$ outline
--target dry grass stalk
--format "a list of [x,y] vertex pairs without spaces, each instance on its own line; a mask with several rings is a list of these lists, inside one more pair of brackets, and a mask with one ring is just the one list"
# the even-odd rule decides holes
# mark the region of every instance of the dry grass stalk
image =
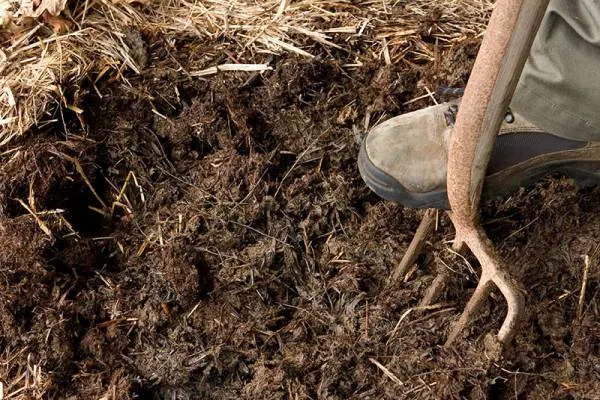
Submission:
[[77,159],[73,157],[67,155],[63,153],[51,152],[53,154],[66,160],[66,161],[70,162],[75,166],[76,170],[88,188],[92,193],[96,199],[101,205],[103,209],[108,208],[106,204],[99,195],[87,177],[81,165]]
[[401,386],[404,386],[404,383],[395,375],[387,368],[380,363],[376,360],[372,358],[369,358],[369,361],[379,368],[385,375],[395,383]]
[[2,386],[3,395],[0,399],[35,398],[42,398],[48,389],[51,382],[47,375],[42,369],[40,363],[35,363],[31,354],[27,352],[28,348],[22,348],[14,353],[9,353],[5,350],[1,357],[4,362],[0,363],[0,375],[2,379],[3,388]]
[[[139,68],[130,55],[130,51],[123,39],[122,28],[142,22],[141,16],[132,6],[125,4],[117,6],[105,0],[94,3],[94,13],[82,6],[73,15],[73,19],[80,28],[67,34],[56,34],[42,24],[36,24],[28,29],[15,25],[0,31],[1,48],[0,55],[0,145],[4,145],[16,136],[23,133],[32,126],[44,120],[53,119],[44,114],[49,110],[52,103],[64,102],[61,89],[63,85],[77,84],[91,73],[96,73],[108,69],[119,71],[125,67],[139,73]],[[65,107],[73,106],[68,104],[61,104]]]
[[[143,7],[129,1],[100,0],[71,3],[69,23],[73,29],[67,34],[58,34],[40,23],[15,20],[8,24],[5,17],[0,25],[0,145],[4,145],[37,123],[58,120],[50,112],[58,106],[73,109],[76,105],[64,103],[61,86],[76,86],[87,76],[107,76],[111,70],[116,79],[126,80],[123,73],[126,69],[138,74],[143,67],[136,63],[126,40],[127,29],[134,27],[149,32],[158,32],[168,39],[196,38],[225,40],[237,47],[238,62],[254,64],[254,54],[291,52],[308,58],[316,55],[315,46],[341,51],[340,57],[353,59],[351,42],[356,39],[371,42],[373,55],[390,64],[407,57],[414,61],[434,62],[434,48],[443,48],[480,34],[485,28],[486,19],[493,5],[493,0],[421,0],[404,4],[367,0],[356,1],[308,0],[294,2],[265,0],[247,1],[206,0],[202,1],[170,0],[144,3]],[[350,65],[361,66],[360,59]],[[4,3],[15,6],[16,1]]]
[[51,231],[47,226],[30,207],[24,202],[20,199],[18,199],[19,204],[33,217],[40,228],[50,239],[54,239]]
[[226,71],[256,72],[261,72],[273,69],[266,64],[234,64],[228,63],[215,66],[211,67],[198,71],[191,71],[189,75],[198,77],[207,76],[216,74],[221,71],[225,72]]
[[586,293],[590,266],[590,259],[589,255],[584,255],[584,265],[582,281],[578,303],[576,315],[577,317],[577,321],[581,321],[583,315],[584,301]]

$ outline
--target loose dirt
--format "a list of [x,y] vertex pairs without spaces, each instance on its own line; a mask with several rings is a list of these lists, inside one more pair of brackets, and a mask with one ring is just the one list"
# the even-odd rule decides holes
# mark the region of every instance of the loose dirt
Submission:
[[[419,223],[420,212],[380,200],[362,183],[355,162],[365,125],[431,104],[430,98],[403,104],[439,84],[464,85],[478,45],[464,42],[443,55],[433,70],[408,61],[391,67],[367,58],[361,68],[342,68],[340,55],[309,60],[293,56],[265,56],[274,70],[256,74],[228,73],[205,79],[186,77],[177,68],[203,68],[220,62],[201,55],[212,43],[181,44],[178,54],[169,53],[159,39],[133,32],[129,37],[146,67],[141,75],[128,77],[130,85],[104,78],[68,94],[84,114],[64,112],[57,123],[23,137],[17,150],[0,155],[0,294],[0,347],[4,353],[6,381],[43,380],[44,398],[167,399],[347,399],[485,399],[598,398],[600,366],[598,300],[600,212],[599,189],[576,189],[568,180],[556,176],[484,207],[484,226],[527,291],[528,316],[513,345],[500,360],[485,352],[484,335],[499,328],[506,309],[500,296],[490,300],[475,325],[453,350],[442,347],[450,324],[457,319],[476,283],[477,261],[451,254],[452,225],[441,213],[437,229],[414,268],[402,281],[392,282],[390,277]],[[432,310],[413,310],[439,267],[452,269],[452,284]],[[585,255],[591,259],[582,319],[575,318]],[[375,363],[382,365],[397,379],[390,379]],[[26,390],[20,394],[35,397],[40,393]]]

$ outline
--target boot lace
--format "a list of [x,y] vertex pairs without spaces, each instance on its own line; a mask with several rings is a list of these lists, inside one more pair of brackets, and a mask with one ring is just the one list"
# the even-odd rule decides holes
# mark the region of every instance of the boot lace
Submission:
[[[464,87],[450,87],[442,85],[436,89],[436,94],[441,97],[459,97],[464,95],[465,89]],[[456,121],[456,117],[458,112],[458,105],[452,104],[444,113],[446,121],[449,126],[454,126]],[[503,120],[507,123],[513,123],[515,119],[513,113],[509,107]]]

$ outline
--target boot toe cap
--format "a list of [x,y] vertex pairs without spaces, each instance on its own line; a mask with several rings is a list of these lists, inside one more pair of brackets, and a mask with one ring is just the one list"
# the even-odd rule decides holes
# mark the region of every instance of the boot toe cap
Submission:
[[370,188],[383,198],[417,208],[430,207],[447,208],[446,183],[447,148],[450,131],[443,113],[448,108],[447,104],[432,107],[396,117],[376,126],[369,132],[362,145],[359,156],[359,168],[364,180]]

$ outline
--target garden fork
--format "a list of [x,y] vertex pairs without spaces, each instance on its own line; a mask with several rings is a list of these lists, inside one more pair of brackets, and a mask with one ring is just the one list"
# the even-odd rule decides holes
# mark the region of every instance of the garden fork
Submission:
[[[497,335],[498,342],[505,345],[513,338],[524,307],[524,300],[521,287],[511,276],[480,224],[480,197],[487,167],[495,139],[523,68],[538,28],[550,0],[498,0],[494,9],[461,102],[450,144],[448,159],[448,195],[451,208],[450,217],[456,229],[454,249],[468,247],[481,264],[481,275],[478,285],[458,321],[452,328],[445,346],[450,346],[467,326],[479,308],[489,295],[492,287],[496,285],[508,303],[507,315]],[[429,211],[401,264],[399,270],[417,255],[409,249],[420,249],[416,242],[425,240],[426,232],[430,231],[432,218]],[[444,284],[447,276],[441,275],[436,278],[426,294],[422,304],[434,301]]]

